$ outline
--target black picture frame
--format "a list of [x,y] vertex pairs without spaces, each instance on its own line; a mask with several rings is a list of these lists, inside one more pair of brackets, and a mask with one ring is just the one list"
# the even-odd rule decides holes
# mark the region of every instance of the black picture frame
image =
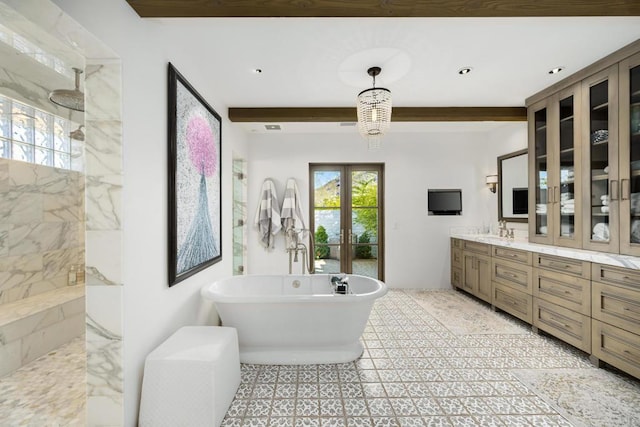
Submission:
[[221,163],[222,135],[222,124],[220,116],[189,83],[172,64],[168,63],[168,274],[170,287],[222,260]]

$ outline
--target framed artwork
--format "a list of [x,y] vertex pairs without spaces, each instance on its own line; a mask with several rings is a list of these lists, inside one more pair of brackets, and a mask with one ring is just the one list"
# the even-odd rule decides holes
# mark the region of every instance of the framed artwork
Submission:
[[169,287],[222,260],[221,233],[221,118],[178,71],[170,62],[168,68],[168,216],[169,252],[168,257]]

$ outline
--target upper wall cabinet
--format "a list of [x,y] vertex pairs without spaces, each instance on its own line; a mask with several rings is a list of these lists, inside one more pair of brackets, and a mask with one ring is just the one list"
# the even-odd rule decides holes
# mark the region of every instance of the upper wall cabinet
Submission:
[[529,237],[531,242],[640,256],[640,40],[631,44],[527,100],[529,135],[529,189]]
[[618,134],[618,66],[614,65],[584,80],[582,85],[583,95],[582,112],[584,116],[583,127],[584,166],[585,172],[583,183],[584,200],[583,248],[608,252],[619,252],[619,219]]
[[535,219],[529,222],[530,240],[537,243],[553,244],[571,247],[581,247],[581,197],[582,189],[580,184],[581,166],[580,116],[577,112],[581,106],[581,94],[580,85],[575,85],[529,107],[529,152],[533,154],[529,161],[530,178],[529,187],[531,188],[529,204],[531,210],[530,217]]
[[620,143],[619,158],[620,190],[620,252],[640,257],[640,53],[622,61],[619,65],[619,90],[620,116],[619,139]]

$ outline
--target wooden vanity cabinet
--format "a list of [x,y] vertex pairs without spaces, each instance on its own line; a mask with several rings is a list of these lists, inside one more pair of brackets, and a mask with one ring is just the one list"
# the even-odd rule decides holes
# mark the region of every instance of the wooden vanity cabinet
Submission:
[[592,354],[597,358],[640,378],[640,271],[603,265],[593,263],[592,268]]
[[640,270],[612,266],[553,255],[543,254],[496,244],[492,245],[461,239],[451,239],[451,259],[452,283],[457,287],[490,303],[495,307],[532,325],[534,329],[543,331],[589,354],[594,362],[606,362],[640,379]]
[[463,241],[463,276],[462,289],[471,294],[487,302],[491,302],[492,297],[491,280],[491,246],[487,244],[468,241]]
[[528,323],[532,323],[532,256],[531,252],[497,246],[493,246],[491,275],[493,290],[491,301],[494,307],[498,308]]
[[462,251],[462,240],[458,239],[451,239],[451,248],[450,252],[451,264],[451,285],[457,288],[462,288],[462,272],[463,268]]
[[533,317],[533,324],[535,328],[542,330],[586,352],[591,352],[591,314],[590,281],[591,270],[589,262],[543,254],[534,254]]

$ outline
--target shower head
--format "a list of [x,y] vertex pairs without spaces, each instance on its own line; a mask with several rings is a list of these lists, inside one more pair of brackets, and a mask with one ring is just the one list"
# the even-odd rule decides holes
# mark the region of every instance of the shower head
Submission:
[[85,139],[85,135],[83,131],[82,132],[83,125],[80,125],[78,129],[75,130],[70,132],[69,137],[72,139],[80,141],[84,141]]
[[49,100],[55,104],[72,110],[84,112],[84,94],[79,89],[80,78],[79,77],[83,71],[77,68],[73,68],[75,75],[75,90],[61,89],[53,90],[49,95]]

